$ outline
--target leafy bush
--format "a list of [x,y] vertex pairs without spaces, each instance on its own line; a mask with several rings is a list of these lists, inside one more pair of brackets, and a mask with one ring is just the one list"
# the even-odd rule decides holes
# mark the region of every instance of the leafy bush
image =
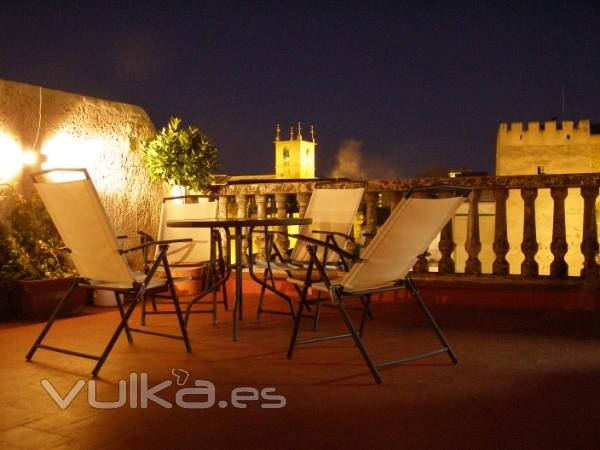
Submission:
[[154,138],[141,142],[143,160],[152,178],[173,185],[179,185],[192,190],[202,191],[211,184],[213,174],[217,166],[217,156],[218,150],[212,143],[208,136],[197,128],[190,126],[184,129],[180,129],[181,119],[172,116],[169,122]]
[[4,223],[0,223],[0,289],[13,290],[18,280],[48,279],[70,277],[76,274],[67,252],[63,250],[64,245],[54,225],[37,193],[25,196],[20,194],[11,186],[4,186],[0,195],[2,203],[2,208],[5,212]]

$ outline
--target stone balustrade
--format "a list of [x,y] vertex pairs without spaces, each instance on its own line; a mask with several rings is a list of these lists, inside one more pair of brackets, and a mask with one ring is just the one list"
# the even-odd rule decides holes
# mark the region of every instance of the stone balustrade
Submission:
[[[362,186],[366,188],[362,210],[363,216],[362,233],[373,234],[384,219],[385,212],[394,207],[408,190],[415,187],[452,185],[473,188],[472,192],[457,215],[442,231],[436,246],[428,257],[421,257],[413,269],[416,273],[434,272],[440,277],[462,274],[469,276],[491,275],[499,277],[513,275],[525,280],[546,277],[559,280],[578,278],[585,281],[599,280],[598,260],[597,204],[600,182],[600,173],[583,174],[512,176],[480,176],[476,177],[373,180],[358,182],[343,180],[285,180],[269,182],[230,184],[216,187],[220,203],[220,214],[235,217],[276,215],[282,217],[291,214],[303,215],[309,202],[311,191],[317,186],[344,188]],[[285,249],[290,244],[280,236],[280,246]],[[262,253],[261,243],[257,244]]]

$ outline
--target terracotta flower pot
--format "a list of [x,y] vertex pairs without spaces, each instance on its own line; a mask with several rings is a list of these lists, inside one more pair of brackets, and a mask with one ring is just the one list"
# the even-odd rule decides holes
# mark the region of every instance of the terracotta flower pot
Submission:
[[[173,277],[175,278],[175,288],[178,296],[191,296],[199,294],[203,288],[203,283],[202,281],[204,273],[204,269],[200,267],[185,268],[183,267],[171,267],[170,269]],[[165,277],[164,271],[160,268],[157,272],[158,276]]]
[[[34,280],[24,280],[18,281],[18,294],[16,304],[16,310],[19,318],[30,320],[46,320],[54,310],[59,302],[65,295],[72,281],[72,278],[64,278],[62,279]],[[80,312],[88,299],[89,291],[83,288],[77,288],[68,300],[62,311],[62,315],[76,314]]]

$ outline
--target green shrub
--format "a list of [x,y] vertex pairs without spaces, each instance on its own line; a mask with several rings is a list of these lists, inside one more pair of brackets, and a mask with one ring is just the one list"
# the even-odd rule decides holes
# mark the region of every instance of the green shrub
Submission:
[[35,193],[26,196],[18,193],[13,186],[3,186],[0,197],[5,215],[0,223],[0,288],[10,291],[14,289],[18,280],[27,280],[61,278],[77,275],[62,241],[39,196]]
[[190,126],[180,130],[181,119],[172,116],[169,122],[154,138],[141,142],[143,160],[152,178],[173,185],[179,185],[189,189],[204,191],[211,183],[213,174],[217,166],[217,155],[218,151],[206,134],[195,127]]

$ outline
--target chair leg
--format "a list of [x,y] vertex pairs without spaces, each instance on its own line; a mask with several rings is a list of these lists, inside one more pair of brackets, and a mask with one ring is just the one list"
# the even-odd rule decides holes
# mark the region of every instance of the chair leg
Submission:
[[68,299],[72,294],[77,286],[79,285],[79,281],[76,278],[71,284],[69,288],[64,296],[59,302],[46,323],[42,331],[26,355],[26,360],[30,361],[39,346],[49,331],[56,319],[66,303]]
[[146,325],[146,308],[147,296],[146,294],[142,297],[141,304],[141,311],[140,315],[141,321],[141,325],[144,326]]
[[[319,323],[321,310],[321,302],[319,301],[316,305],[313,321],[313,331],[317,331]],[[319,291],[317,295],[317,300],[320,300],[322,295],[320,291]]]
[[[123,301],[121,300],[121,296],[116,292],[114,292],[115,297],[121,318],[122,320],[125,316],[125,313],[123,305]],[[131,344],[133,341],[132,335],[128,325],[125,321],[124,328],[128,342]],[[142,299],[141,300],[142,304],[144,303],[145,295],[142,295]],[[142,320],[142,325],[144,324]]]
[[338,298],[337,301],[338,308],[347,326],[349,331],[353,338],[372,374],[372,375],[378,385],[381,383],[381,379],[375,364],[371,358],[365,347],[352,322],[348,314],[343,305],[343,301]]
[[133,298],[130,306],[124,313],[119,324],[115,330],[104,350],[92,372],[93,377],[96,377],[104,364],[116,342],[123,329],[127,327],[127,323],[133,312],[138,301],[141,301],[140,295],[143,295],[143,291],[140,286],[137,292]]
[[216,325],[218,321],[217,318],[217,292],[213,287],[212,296],[212,325]]
[[414,283],[411,279],[407,277],[406,282],[416,302],[429,320],[430,324],[438,339],[447,352],[449,357],[453,364],[458,364],[458,359],[448,342],[443,334],[441,329],[435,320],[432,314],[421,297]]
[[[225,263],[223,256],[223,245],[218,231],[215,231],[215,233],[219,234],[218,238],[216,239],[217,243],[217,249],[219,257],[218,260],[216,273],[218,274],[218,279],[215,281],[218,282],[225,279],[226,270]],[[224,309],[226,311],[230,310],[229,309],[227,294],[226,283],[222,283],[222,290]]]
[[294,323],[292,333],[288,349],[287,358],[290,359],[292,358],[299,330],[300,324],[302,318],[302,314],[305,304],[304,299],[301,299],[296,315],[294,318]]
[[[294,307],[294,301],[293,303],[292,299],[288,299],[288,304],[290,308],[290,312],[292,320],[294,320],[295,319],[296,311]],[[308,307],[308,305],[305,306]]]
[[224,310],[227,311],[229,310],[227,294],[226,283],[223,283],[222,286],[222,292],[223,298]]
[[185,346],[187,352],[191,354],[191,345],[190,343],[186,325],[188,324],[184,319],[183,313],[180,304],[177,293],[176,294],[175,286],[172,280],[170,275],[170,271],[167,269],[168,276],[169,280],[168,284],[171,295],[174,305],[174,307],[181,333]]
[[[300,298],[302,295],[302,290],[299,286],[294,284],[293,286],[297,293]],[[307,303],[305,305],[307,312],[312,312],[311,305]]]
[[363,312],[362,314],[361,321],[359,329],[359,335],[362,339],[364,333],[364,329],[366,322],[367,317],[369,316],[371,299],[371,295],[366,295],[361,297],[361,302],[363,305]]
[[259,298],[257,309],[257,316],[256,320],[259,321],[262,313],[262,309],[266,291],[266,287],[265,286],[267,281],[268,275],[268,269],[264,270],[263,278],[263,282],[261,285],[260,293]]

